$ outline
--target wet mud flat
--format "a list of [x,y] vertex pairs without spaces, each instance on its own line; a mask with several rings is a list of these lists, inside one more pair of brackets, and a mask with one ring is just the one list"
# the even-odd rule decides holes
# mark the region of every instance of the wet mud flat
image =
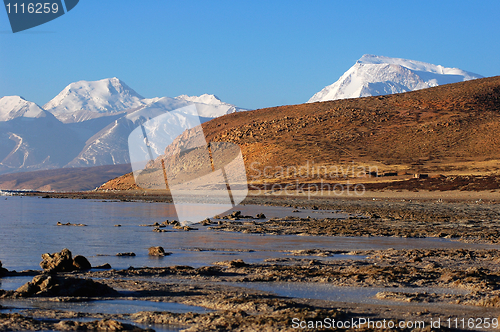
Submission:
[[[500,203],[494,200],[436,200],[422,199],[418,200],[384,199],[333,199],[329,197],[312,197],[276,196],[270,196],[247,197],[245,202],[249,204],[286,206],[296,208],[296,212],[287,218],[275,218],[268,223],[255,226],[227,222],[218,229],[253,233],[340,236],[379,236],[412,237],[422,238],[427,237],[434,237],[451,239],[474,243],[498,243],[500,239]],[[343,219],[329,219],[307,218],[315,215],[305,215],[300,211],[307,208],[337,210],[356,215]]]
[[[484,202],[457,202],[339,201],[294,199],[282,200],[264,197],[248,201],[253,204],[293,206],[292,216],[261,220],[231,215],[211,220],[210,232],[234,232],[284,236],[325,237],[342,236],[384,238],[432,237],[453,240],[454,247],[363,250],[294,249],[285,251],[283,257],[269,258],[262,262],[250,263],[243,260],[228,260],[201,267],[179,266],[80,271],[54,274],[60,278],[89,279],[113,290],[108,294],[94,294],[90,297],[80,293],[71,294],[48,291],[44,293],[23,293],[22,289],[0,291],[0,330],[129,330],[154,329],[158,331],[277,331],[322,330],[317,325],[307,330],[296,326],[294,322],[324,322],[369,319],[373,321],[425,321],[424,328],[372,328],[368,326],[353,330],[415,330],[436,331],[447,330],[449,326],[432,327],[430,323],[435,320],[458,322],[465,318],[466,325],[451,326],[453,330],[494,330],[491,321],[500,317],[500,253],[498,249],[497,220],[500,210],[495,204]],[[350,213],[346,218],[316,218],[309,210],[304,217],[304,208],[338,210]],[[326,296],[325,287],[340,291],[354,288],[360,295],[358,299],[333,300]],[[141,310],[106,312],[106,306],[111,300],[141,304]],[[103,310],[82,310],[77,304],[90,302],[102,305]],[[187,311],[164,307],[173,303],[189,306]],[[317,294],[313,296],[296,291],[307,287],[313,292],[316,284]],[[477,319],[487,319],[490,327],[479,326]],[[280,290],[287,284],[293,290],[286,294]],[[26,305],[26,300],[49,305]],[[467,325],[468,319],[476,319],[473,327]],[[347,259],[327,259],[344,254]],[[335,330],[324,323],[323,330]],[[55,304],[68,303],[64,309]]]
[[[222,261],[210,266],[195,268],[180,266],[160,268],[134,268],[115,270],[44,274],[34,277],[43,280],[34,292],[26,284],[15,291],[1,291],[0,330],[137,330],[143,329],[201,331],[294,331],[293,321],[329,322],[333,319],[345,321],[362,319],[404,321],[424,321],[427,327],[421,330],[431,331],[430,322],[437,319],[487,318],[497,319],[500,312],[499,267],[500,254],[496,250],[434,249],[383,250],[367,250],[349,254],[366,255],[366,260],[322,260],[316,259],[334,254],[325,250],[291,251],[288,259],[271,259],[261,264],[249,264],[240,260]],[[321,296],[284,296],[272,290],[273,286],[288,284],[344,288],[356,288],[361,295],[359,300],[331,301]],[[111,313],[106,306],[116,300],[142,306],[143,311],[117,310]],[[377,304],[363,301],[363,291],[376,287],[378,291],[372,298],[380,300]],[[71,287],[71,280],[93,280],[83,294],[78,292],[78,286]],[[70,285],[62,288],[42,286],[48,278],[57,279],[56,285],[64,282]],[[98,307],[94,310],[82,310],[81,305],[90,301]],[[179,304],[187,306],[181,311],[166,307],[161,304]],[[150,303],[151,310],[144,306],[144,302]],[[298,256],[310,255],[310,258],[295,258]],[[360,330],[379,330],[366,327]],[[29,300],[36,305],[25,305]],[[258,290],[265,285],[268,290]],[[83,295],[98,290],[90,296]]]

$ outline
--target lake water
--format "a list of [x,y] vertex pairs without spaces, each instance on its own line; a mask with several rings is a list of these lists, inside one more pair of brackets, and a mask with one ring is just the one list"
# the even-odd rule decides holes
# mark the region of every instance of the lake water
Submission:
[[[194,225],[198,230],[189,232],[172,230],[164,233],[153,232],[153,227],[142,227],[141,224],[151,224],[175,218],[175,210],[172,204],[160,203],[61,199],[47,199],[36,197],[15,197],[0,198],[0,260],[5,268],[12,270],[40,269],[41,254],[58,252],[64,248],[70,249],[74,255],[85,255],[94,267],[108,262],[115,269],[144,266],[155,267],[178,265],[189,265],[195,267],[209,265],[216,261],[231,260],[240,258],[247,262],[258,262],[268,258],[291,257],[282,251],[304,249],[352,250],[397,248],[456,247],[467,247],[478,246],[441,239],[414,239],[371,237],[337,237],[281,236],[220,232],[212,231],[201,225]],[[344,218],[348,215],[333,211],[321,211],[303,210],[299,213],[294,213],[291,207],[248,206],[236,207],[245,215],[255,215],[263,212],[268,218],[292,215],[301,216]],[[148,257],[148,248],[152,246],[161,246],[173,255],[160,258]],[[77,224],[85,224],[87,227],[57,226],[57,222]],[[116,253],[134,252],[136,257],[117,257]],[[118,223],[123,226],[115,227]]]
[[[0,198],[0,260],[5,268],[12,270],[40,269],[41,254],[58,252],[64,248],[70,249],[74,255],[85,255],[94,267],[108,262],[115,269],[146,266],[155,267],[178,265],[189,265],[195,267],[209,265],[216,261],[231,260],[240,258],[247,262],[260,262],[267,258],[290,257],[284,251],[303,249],[352,250],[398,248],[413,248],[478,247],[473,245],[441,239],[415,239],[372,237],[338,237],[280,236],[211,231],[200,225],[194,225],[198,230],[189,232],[172,230],[164,233],[153,232],[153,228],[140,226],[175,218],[175,210],[172,204],[160,203],[61,199],[47,199],[35,197],[15,197]],[[241,210],[244,215],[255,215],[263,212],[267,217],[302,216],[344,218],[348,215],[333,211],[321,211],[303,210],[299,213],[293,213],[294,208],[246,205],[233,210]],[[148,248],[152,246],[161,246],[173,255],[160,258],[148,256]],[[85,224],[87,227],[57,226],[57,222],[79,224]],[[136,257],[117,257],[116,253],[134,252]],[[118,223],[123,226],[115,227]]]
[[[74,255],[85,255],[94,267],[108,262],[115,269],[133,267],[157,267],[178,265],[205,266],[217,261],[242,259],[246,262],[260,262],[269,258],[291,257],[298,258],[302,256],[290,256],[289,251],[300,249],[350,250],[421,248],[497,248],[499,246],[466,244],[445,239],[427,239],[364,237],[277,236],[212,231],[202,225],[192,225],[199,230],[186,232],[173,230],[163,233],[153,232],[153,228],[139,225],[159,223],[176,218],[173,204],[161,203],[61,199],[48,199],[33,197],[8,196],[0,198],[0,260],[5,268],[18,271],[30,269],[40,270],[41,254],[58,252],[65,248],[70,249]],[[242,284],[236,286],[272,291],[282,296],[315,298],[379,304],[384,300],[376,300],[372,297],[379,289],[340,288],[327,285],[283,283],[277,284]],[[70,309],[85,312],[115,312],[128,313],[146,310],[205,310],[201,308],[185,308],[176,304],[168,304],[119,300],[90,302],[57,309]],[[235,208],[245,215],[265,214],[268,218],[285,216],[345,218],[349,215],[333,211],[301,210],[297,213],[294,208],[257,206],[248,205]],[[0,279],[0,289],[16,289],[32,277],[13,277]],[[148,257],[148,248],[152,246],[161,246],[173,255],[160,258]],[[317,259],[365,259],[361,256],[336,255],[332,257],[313,257]],[[11,303],[15,310],[36,305],[26,301],[21,303]],[[57,222],[88,225],[84,227],[57,226]],[[116,257],[119,252],[134,252],[136,257]],[[176,331],[178,327],[159,326],[158,331]],[[48,307],[56,308],[49,302]],[[206,206],[207,211],[212,207]]]

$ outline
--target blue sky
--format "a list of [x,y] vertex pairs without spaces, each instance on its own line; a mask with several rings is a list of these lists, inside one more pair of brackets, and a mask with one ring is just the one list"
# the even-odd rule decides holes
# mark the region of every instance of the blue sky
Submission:
[[411,59],[459,68],[486,76],[500,75],[500,1],[292,1],[272,1],[108,0],[80,0],[79,4],[70,12],[55,20],[24,32],[12,34],[5,9],[0,8],[0,95],[20,95],[41,105],[53,98],[69,83],[81,80],[95,80],[116,76],[145,97],[214,94],[224,101],[246,108],[258,108],[306,102],[313,94],[335,81],[365,53]]

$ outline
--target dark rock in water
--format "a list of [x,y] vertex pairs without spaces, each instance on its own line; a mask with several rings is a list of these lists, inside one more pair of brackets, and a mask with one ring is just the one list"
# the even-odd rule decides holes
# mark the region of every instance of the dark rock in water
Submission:
[[207,218],[199,223],[201,223],[201,225],[206,226],[211,225],[211,220],[208,218]]
[[38,296],[42,297],[61,296],[94,297],[113,296],[118,294],[114,289],[104,284],[88,279],[84,279],[69,277],[64,277],[44,274],[44,275],[35,276],[32,281],[27,283],[16,290],[15,295],[22,297],[27,297]]
[[236,268],[248,266],[247,262],[246,264],[242,259],[238,259],[234,260],[229,263],[229,267],[233,267]]
[[129,252],[125,253],[117,253],[116,256],[127,256],[132,257],[136,256],[136,254],[132,252]]
[[173,229],[183,230],[185,231],[198,230],[197,228],[193,228],[186,225],[187,226],[177,225],[172,227],[174,228]]
[[84,256],[78,255],[74,257],[73,262],[73,266],[74,266],[76,270],[89,270],[92,268],[90,263]]
[[8,271],[8,270],[2,267],[2,263],[0,260],[0,277],[2,277],[6,275],[7,275]]
[[242,215],[241,211],[234,211],[234,212],[228,215],[223,217],[223,219],[237,220],[244,219],[253,219],[253,217],[252,216],[248,216]]
[[158,222],[153,223],[155,224],[142,224],[139,226],[146,227],[165,227],[165,225],[163,224],[160,225]]
[[157,247],[150,247],[148,250],[148,254],[151,256],[157,256],[161,257],[165,256],[170,255],[172,254],[169,252],[165,252],[163,247],[159,246],[155,246]]
[[264,219],[267,217],[262,213],[260,213],[256,215],[255,219]]
[[69,222],[65,223],[57,222],[57,226],[71,226],[84,227],[88,225],[82,224],[73,224]]
[[45,270],[43,271],[51,273],[60,272],[69,272],[77,270],[88,270],[91,268],[91,264],[89,262],[84,256],[78,255],[73,259],[72,254],[70,250],[65,248],[59,253],[54,253],[52,254],[46,253],[41,256],[43,260],[39,265]]
[[112,269],[111,265],[108,263],[105,264],[93,267],[93,269]]
[[56,253],[52,254],[46,253],[41,256],[43,260],[40,265],[44,271],[49,272],[70,272],[75,270],[73,263],[72,254],[70,250],[65,248],[60,253]]
[[242,217],[241,211],[235,211],[229,215],[228,216],[229,219],[238,220]]

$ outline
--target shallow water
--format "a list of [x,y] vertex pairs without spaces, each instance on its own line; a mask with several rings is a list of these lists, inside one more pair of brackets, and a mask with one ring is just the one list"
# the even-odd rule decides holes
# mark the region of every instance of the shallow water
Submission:
[[26,283],[31,281],[33,278],[33,276],[19,276],[15,277],[8,277],[0,278],[0,289],[5,290],[15,290]]
[[[445,239],[413,239],[409,238],[282,236],[250,234],[211,231],[200,225],[193,225],[200,230],[190,232],[174,231],[163,233],[153,232],[151,227],[141,227],[140,225],[175,219],[175,210],[172,204],[158,203],[60,199],[46,199],[35,197],[16,197],[0,198],[0,260],[5,268],[12,270],[40,269],[41,254],[58,252],[64,248],[70,249],[74,255],[85,255],[94,267],[108,262],[115,269],[146,266],[157,267],[177,265],[204,266],[217,261],[240,259],[250,263],[272,258],[355,259],[365,259],[361,256],[336,255],[332,257],[290,256],[289,251],[301,249],[350,250],[421,248],[497,248],[499,246],[467,244]],[[274,292],[278,295],[358,303],[381,304],[389,301],[373,298],[377,292],[390,290],[403,291],[403,289],[340,287],[314,283],[238,283],[232,285]],[[17,308],[30,308],[44,306],[51,309],[106,313],[129,313],[147,310],[169,311],[182,310],[206,310],[198,307],[181,308],[178,304],[143,301],[112,300],[80,303],[61,303],[45,301],[10,303]],[[333,211],[301,210],[297,213],[294,208],[258,206],[235,207],[245,215],[263,213],[268,217],[300,216],[343,218],[348,215]],[[0,279],[0,289],[15,290],[33,277],[13,277]],[[161,246],[173,255],[160,258],[149,257],[147,253],[150,246]],[[179,331],[179,327],[155,326],[160,331]],[[57,222],[88,225],[86,227],[56,226]],[[136,257],[116,257],[118,252],[135,252]],[[410,288],[411,293],[421,290]],[[440,289],[427,289],[436,293]],[[3,307],[9,303],[1,301]]]
[[[203,313],[212,311],[205,308],[170,302],[158,302],[138,300],[106,300],[94,301],[72,302],[62,302],[46,301],[38,299],[34,300],[26,299],[0,300],[0,304],[5,307],[17,308],[14,310],[27,309],[44,309],[79,312],[84,313],[121,314],[130,314],[142,311],[166,311],[176,313],[186,313],[188,312]],[[9,309],[1,309],[4,311],[9,311]]]
[[[0,300],[0,304],[4,307],[0,311],[6,313],[22,313],[28,310],[46,309],[64,311],[70,311],[84,313],[123,314],[131,314],[142,311],[167,311],[175,313],[184,313],[188,312],[201,313],[211,312],[212,310],[200,307],[168,302],[157,302],[138,300],[111,300],[95,301],[73,302],[58,302],[39,300],[29,300],[22,299],[18,300]],[[128,320],[119,319],[119,321],[145,328],[151,328],[158,332],[168,332],[179,331],[183,329],[182,327],[169,325],[143,324],[136,323]],[[96,318],[86,317],[79,317],[75,318],[63,319],[68,320],[86,322],[97,320]]]
[[385,304],[410,305],[410,303],[401,302],[375,298],[376,293],[385,291],[394,292],[413,293],[417,292],[421,293],[425,292],[429,293],[444,294],[469,294],[467,290],[432,287],[417,287],[413,288],[407,287],[352,287],[336,286],[320,283],[277,282],[270,283],[262,282],[235,282],[237,283],[225,282],[229,286],[242,287],[266,292],[270,292],[280,296],[296,298],[318,299],[323,300],[339,302],[373,304]]
[[[160,203],[59,199],[47,199],[35,197],[8,197],[8,200],[0,199],[0,210],[2,214],[0,221],[0,260],[5,268],[12,270],[40,269],[41,254],[58,252],[64,248],[70,249],[74,255],[85,255],[94,267],[108,262],[115,269],[146,266],[155,267],[178,265],[203,266],[218,261],[240,259],[250,263],[262,261],[267,258],[290,257],[284,251],[303,249],[351,250],[402,248],[462,248],[481,247],[488,248],[496,246],[466,244],[443,239],[421,239],[370,237],[326,237],[304,236],[280,236],[211,231],[200,225],[193,225],[200,230],[187,232],[172,230],[165,233],[152,232],[152,227],[141,227],[140,224],[152,224],[175,219],[175,210],[172,204]],[[298,213],[292,212],[294,208],[246,205],[235,208],[245,215],[255,215],[262,212],[268,217],[281,217],[289,215],[344,218],[348,215],[333,211],[302,210]],[[160,258],[148,256],[148,248],[152,246],[161,246],[173,255]],[[64,226],[56,226],[57,222],[88,225],[86,227]],[[116,257],[119,252],[134,252],[136,257]],[[343,256],[337,256],[329,259],[350,258]],[[118,223],[123,226],[115,227]]]

